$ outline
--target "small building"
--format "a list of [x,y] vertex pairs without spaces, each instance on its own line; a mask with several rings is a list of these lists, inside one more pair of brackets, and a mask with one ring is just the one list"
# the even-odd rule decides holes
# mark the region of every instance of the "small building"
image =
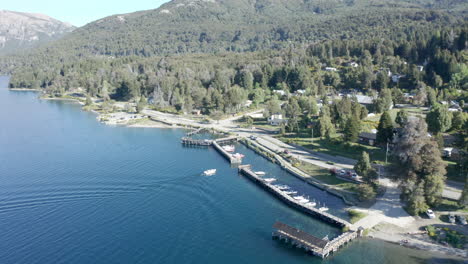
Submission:
[[359,143],[368,145],[373,146],[375,145],[377,134],[375,133],[363,132],[359,134]]
[[193,115],[200,116],[202,113],[202,111],[198,109],[195,109],[191,111],[192,116]]
[[332,67],[325,67],[325,71],[334,72],[338,71],[337,70],[336,68]]
[[[374,103],[374,99],[372,97],[364,95],[355,95],[356,98],[358,103],[364,105],[370,105]],[[352,95],[348,95],[348,97],[352,97]]]
[[275,114],[268,118],[268,123],[273,126],[278,126],[282,124],[287,124],[287,119],[284,119],[282,115],[283,114]]
[[418,71],[422,72],[424,70],[424,66],[420,65],[418,65],[417,68]]
[[396,75],[392,75],[392,80],[394,83],[398,83],[400,80],[400,79],[405,77],[404,75],[394,74]]
[[247,100],[244,105],[244,107],[250,107],[253,103],[253,101],[249,100]]
[[447,147],[443,149],[443,157],[448,158],[452,157],[452,153],[454,149],[455,148],[449,147]]
[[348,66],[349,66],[354,68],[359,67],[359,64],[353,61],[349,63],[348,62]]
[[297,96],[304,95],[306,92],[306,90],[300,89],[298,90],[296,90],[294,94]]
[[281,96],[283,96],[287,93],[285,91],[281,90],[274,90],[273,92]]

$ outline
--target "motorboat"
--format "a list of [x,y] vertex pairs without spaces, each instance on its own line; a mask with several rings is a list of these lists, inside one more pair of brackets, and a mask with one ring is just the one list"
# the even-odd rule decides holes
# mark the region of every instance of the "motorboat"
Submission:
[[329,208],[325,206],[323,206],[319,208],[319,212],[320,211],[324,212],[329,210]]
[[280,190],[286,190],[290,188],[289,186],[285,185],[276,185],[274,186]]
[[215,175],[217,170],[215,169],[212,169],[208,170],[204,171],[203,175],[204,174],[206,176],[210,176]]
[[271,183],[275,181],[277,180],[274,178],[265,178],[264,180],[266,181],[264,182]]
[[316,205],[316,203],[314,202],[309,202],[304,205],[310,207],[315,207]]
[[285,191],[283,192],[287,195],[293,195],[297,194],[297,191]]
[[256,171],[255,174],[259,176],[263,176],[266,175],[266,172],[262,171]]
[[245,157],[245,155],[238,153],[236,153],[232,155],[234,158],[241,159]]
[[227,146],[222,146],[223,150],[225,150],[227,152],[234,152],[235,150],[235,146],[233,145],[225,145]]

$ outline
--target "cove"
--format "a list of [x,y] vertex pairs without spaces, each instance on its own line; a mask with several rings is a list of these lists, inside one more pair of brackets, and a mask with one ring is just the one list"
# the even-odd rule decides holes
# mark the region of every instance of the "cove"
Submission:
[[[80,106],[69,102],[39,100],[36,93],[6,90],[8,78],[0,78],[0,84],[0,257],[0,263],[322,263],[320,259],[312,257],[271,239],[272,224],[278,219],[320,237],[326,236],[333,237],[341,232],[334,227],[295,211],[276,199],[242,176],[212,148],[185,148],[179,142],[185,130],[116,127],[106,126],[97,122],[94,114],[81,111]],[[426,252],[410,250],[372,239],[360,239],[323,262],[328,263],[399,263],[452,262],[444,256],[432,256]],[[254,165],[256,170],[262,170],[330,207],[330,212],[337,215],[345,215],[343,202],[338,198],[305,184],[243,146],[238,144],[238,151],[246,155],[244,163]],[[215,167],[219,172],[212,177],[201,176],[202,171]]]

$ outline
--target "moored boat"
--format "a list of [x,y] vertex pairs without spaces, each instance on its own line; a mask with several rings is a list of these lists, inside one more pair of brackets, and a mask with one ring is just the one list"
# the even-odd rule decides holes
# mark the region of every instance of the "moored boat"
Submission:
[[222,146],[223,149],[228,152],[234,152],[235,150],[235,146],[233,145],[225,145],[227,146]]
[[277,180],[274,178],[265,178],[264,180],[266,181],[264,182],[271,183],[275,181]]
[[208,170],[204,171],[203,175],[204,174],[206,176],[210,176],[215,175],[217,170],[215,169],[212,169]]
[[259,176],[263,176],[267,174],[263,171],[256,171],[255,174]]

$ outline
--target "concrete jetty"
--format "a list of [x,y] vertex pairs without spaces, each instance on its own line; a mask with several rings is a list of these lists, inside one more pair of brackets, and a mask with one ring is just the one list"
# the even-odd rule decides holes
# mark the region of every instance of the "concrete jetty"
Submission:
[[351,223],[345,220],[335,216],[311,206],[307,206],[301,203],[285,193],[273,185],[268,183],[263,179],[255,174],[251,169],[251,165],[243,165],[239,167],[239,172],[246,176],[262,187],[290,206],[302,212],[320,219],[333,225],[337,226],[341,228],[346,227],[351,227]]

